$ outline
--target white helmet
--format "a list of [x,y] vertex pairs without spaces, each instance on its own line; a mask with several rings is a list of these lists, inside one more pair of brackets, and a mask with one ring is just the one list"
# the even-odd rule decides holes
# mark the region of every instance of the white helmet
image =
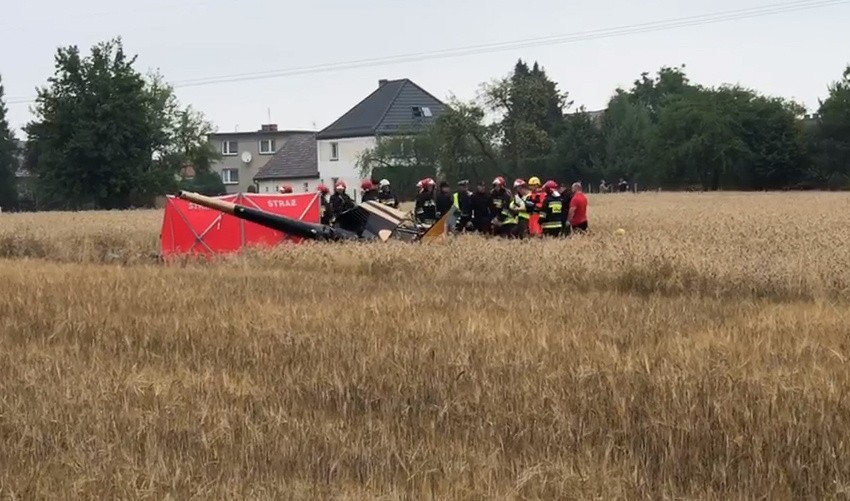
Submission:
[[380,187],[385,187],[390,186],[390,182],[386,179],[381,179],[379,183]]

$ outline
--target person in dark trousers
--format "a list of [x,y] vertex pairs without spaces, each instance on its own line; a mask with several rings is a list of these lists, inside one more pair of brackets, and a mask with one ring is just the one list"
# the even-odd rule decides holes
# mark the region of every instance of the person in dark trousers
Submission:
[[540,220],[543,237],[558,237],[562,235],[567,213],[563,202],[563,198],[561,194],[558,190],[557,184],[553,181],[547,181],[542,188],[545,195],[540,211]]
[[378,194],[378,201],[382,204],[397,209],[399,205],[399,202],[397,198],[391,190],[390,183],[387,179],[382,179],[379,184],[380,184],[380,190]]
[[420,191],[416,198],[414,212],[417,221],[421,224],[430,227],[439,219],[434,197],[434,190],[435,182],[430,177],[420,181]]
[[513,231],[513,228],[516,223],[516,219],[510,211],[510,205],[512,197],[511,193],[506,189],[504,177],[499,176],[492,182],[493,188],[490,194],[490,209],[492,217],[491,223],[493,234],[506,236]]
[[469,180],[461,180],[458,184],[458,189],[453,195],[452,203],[455,208],[457,215],[457,223],[455,226],[455,231],[460,232],[464,232],[472,230],[472,193],[468,190]]
[[479,182],[475,192],[471,196],[472,218],[472,225],[476,231],[485,235],[491,233],[491,221],[494,216],[491,210],[491,195],[487,191],[487,185],[483,182]]
[[[572,195],[570,186],[563,182],[559,185],[559,191],[562,197],[563,207],[568,211]],[[571,233],[571,228],[569,224],[568,218],[565,216],[563,221],[562,236],[569,236]]]
[[439,186],[439,191],[435,196],[435,202],[437,217],[439,219],[449,212],[452,207],[453,201],[449,183],[445,181],[442,181]]
[[362,181],[361,186],[362,191],[361,200],[362,202],[373,201],[378,201],[378,192],[375,186],[370,179]]
[[348,210],[353,209],[356,205],[354,201],[346,192],[347,185],[341,181],[335,185],[335,193],[331,196],[329,201],[332,221],[335,221],[340,214]]
[[328,199],[329,189],[324,184],[320,184],[317,188],[317,190],[320,194],[320,223],[324,225],[330,225],[332,222],[332,210]]

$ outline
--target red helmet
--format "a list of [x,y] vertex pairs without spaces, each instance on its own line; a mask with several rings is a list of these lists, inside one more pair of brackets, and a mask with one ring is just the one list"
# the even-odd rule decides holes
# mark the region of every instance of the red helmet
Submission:
[[323,194],[327,194],[329,191],[328,187],[323,184],[319,184],[317,187],[317,191],[318,191]]
[[505,179],[501,176],[497,176],[492,183],[494,185],[505,186]]
[[520,187],[526,185],[526,182],[522,179],[516,179],[513,184],[514,188]]
[[431,178],[426,178],[420,181],[422,187],[434,186],[436,184],[434,180]]
[[367,179],[367,180],[362,181],[361,186],[362,190],[366,191],[370,190],[374,188],[374,185],[371,180]]
[[344,181],[340,181],[336,183],[335,188],[337,190],[345,190],[347,187],[346,183]]
[[279,191],[284,194],[291,193],[293,193],[293,188],[289,185],[284,185],[280,187]]
[[557,189],[558,188],[558,184],[554,181],[553,180],[549,180],[543,185],[543,189],[547,192],[551,192]]

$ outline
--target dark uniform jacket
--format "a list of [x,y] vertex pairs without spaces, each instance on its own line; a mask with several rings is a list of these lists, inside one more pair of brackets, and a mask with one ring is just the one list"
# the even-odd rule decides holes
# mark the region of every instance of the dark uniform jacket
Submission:
[[438,219],[448,213],[452,206],[453,202],[452,195],[448,193],[438,192],[435,197],[435,202],[437,218]]
[[491,194],[476,192],[471,195],[471,201],[472,218],[476,227],[490,222],[493,217],[495,216],[491,210]]
[[417,195],[415,205],[415,215],[418,221],[424,224],[434,224],[438,219],[436,207],[434,200],[434,195],[432,191],[423,191]]
[[321,204],[320,207],[320,223],[326,225],[331,224],[332,212],[331,206],[327,196],[321,194],[320,199]]
[[512,197],[509,191],[505,189],[500,190],[492,190],[490,197],[491,215],[499,221],[503,221],[509,216],[509,212],[508,212]]
[[473,194],[466,190],[460,190],[453,195],[453,204],[457,206],[458,210],[458,214],[460,218],[471,219],[473,211],[472,198]]
[[370,201],[377,201],[378,199],[378,192],[375,190],[367,190],[369,191],[364,191],[362,195],[362,200],[363,202]]
[[398,208],[399,202],[396,196],[390,191],[380,191],[378,194],[378,201],[382,204],[395,208]]
[[329,202],[331,210],[332,217],[335,218],[340,214],[355,207],[355,204],[352,198],[346,193],[335,193],[330,198]]
[[560,229],[563,225],[567,215],[567,207],[564,203],[563,198],[558,192],[551,192],[544,200],[540,213],[540,223],[542,228],[547,229]]

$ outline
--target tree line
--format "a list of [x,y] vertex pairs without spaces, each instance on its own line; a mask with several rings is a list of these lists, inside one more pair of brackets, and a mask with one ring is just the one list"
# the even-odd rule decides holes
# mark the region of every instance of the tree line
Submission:
[[[571,111],[573,103],[537,62],[530,66],[520,59],[508,76],[482,85],[477,99],[464,103],[453,98],[432,126],[404,137],[383,138],[359,159],[361,175],[389,179],[403,191],[410,191],[419,178],[433,177],[452,181],[462,179],[487,182],[497,174],[524,179],[530,176],[595,185],[605,180],[610,184],[623,178],[643,189],[758,190],[805,189],[848,189],[850,181],[850,65],[839,80],[828,85],[828,96],[820,102],[816,115],[807,117],[804,106],[780,97],[766,96],[737,84],[711,87],[693,83],[683,67],[661,67],[655,74],[643,73],[628,89],[616,88],[605,110],[594,114],[582,107]],[[497,116],[486,123],[488,114]]]
[[[578,107],[537,62],[530,65],[520,59],[507,76],[482,84],[477,98],[465,103],[453,97],[432,127],[400,137],[383,138],[359,159],[363,177],[391,179],[401,195],[413,193],[416,181],[425,177],[487,181],[498,175],[576,181],[594,185],[624,178],[644,189],[768,190],[785,189],[844,189],[850,186],[850,66],[828,88],[828,96],[820,102],[815,118],[806,117],[804,107],[790,100],[764,95],[740,85],[711,87],[690,82],[684,67],[662,67],[654,74],[644,73],[627,89],[616,89],[603,113],[595,114]],[[143,74],[134,68],[136,57],[125,53],[120,37],[94,46],[85,57],[76,46],[58,48],[54,58],[54,74],[39,91],[33,107],[34,118],[24,127],[25,143],[15,137],[7,121],[2,81],[0,77],[0,208],[36,203],[39,209],[110,209],[151,206],[157,196],[183,188],[214,195],[225,192],[219,176],[209,168],[221,155],[206,139],[214,129],[201,112],[179,103],[172,89],[158,73]],[[28,186],[16,186],[16,171],[22,168],[28,173]],[[190,165],[196,174],[189,180],[181,174]]]

